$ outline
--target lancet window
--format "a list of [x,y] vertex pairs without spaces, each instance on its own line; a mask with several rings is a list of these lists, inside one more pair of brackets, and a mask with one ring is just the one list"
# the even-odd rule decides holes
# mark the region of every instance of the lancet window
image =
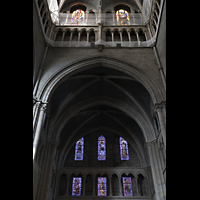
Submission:
[[83,137],[77,141],[75,147],[75,160],[83,160],[84,146],[84,138]]
[[133,196],[132,184],[131,177],[122,177],[123,187],[123,196]]
[[98,194],[97,192],[98,196],[107,196],[107,182],[106,184],[107,180],[106,177],[98,177],[98,185],[97,186],[98,190]]
[[124,138],[120,137],[119,141],[120,145],[120,152],[121,160],[129,160],[128,144],[128,143]]
[[105,137],[101,135],[98,139],[98,160],[106,160],[106,142]]
[[75,177],[73,178],[72,189],[72,196],[80,196],[81,194],[81,188],[82,182],[81,177]]

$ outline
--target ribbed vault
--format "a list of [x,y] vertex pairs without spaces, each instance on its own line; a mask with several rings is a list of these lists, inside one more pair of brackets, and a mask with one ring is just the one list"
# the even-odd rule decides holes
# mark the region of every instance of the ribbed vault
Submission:
[[[100,132],[105,132],[115,134],[123,137],[127,139],[138,156],[142,166],[146,166],[145,149],[145,143],[151,141],[155,138],[152,119],[153,101],[151,96],[145,87],[133,77],[123,72],[107,66],[104,62],[99,63],[97,62],[89,67],[82,68],[82,70],[76,70],[65,76],[54,84],[48,98],[48,128],[47,132],[49,138],[59,143],[59,166],[63,167],[66,158],[78,139],[82,137],[85,137],[90,134],[97,134]],[[48,84],[49,88],[52,84]],[[43,94],[45,96],[45,90]]]

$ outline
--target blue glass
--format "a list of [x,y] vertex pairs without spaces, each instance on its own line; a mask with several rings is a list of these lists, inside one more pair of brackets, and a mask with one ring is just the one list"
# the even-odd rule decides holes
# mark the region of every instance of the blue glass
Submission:
[[121,160],[129,160],[128,144],[128,143],[124,138],[120,137],[119,141],[120,145],[120,150]]
[[80,196],[81,194],[81,188],[82,182],[81,177],[75,177],[73,178],[72,189],[72,196]]
[[122,178],[123,184],[123,195],[126,196],[133,196],[132,184],[131,177],[124,177]]
[[84,145],[84,138],[83,137],[76,142],[75,151],[75,160],[83,160]]
[[98,185],[97,186],[98,190],[98,194],[96,195],[101,196],[107,196],[107,185],[106,181],[107,183],[106,177],[98,177]]
[[101,135],[98,139],[98,158],[99,162],[101,160],[106,160],[106,142],[105,137]]

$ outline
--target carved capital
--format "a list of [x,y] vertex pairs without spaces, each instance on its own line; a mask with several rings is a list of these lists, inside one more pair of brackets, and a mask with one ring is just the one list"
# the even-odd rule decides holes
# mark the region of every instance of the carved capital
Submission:
[[154,107],[154,112],[160,112],[158,111],[162,110],[163,105],[161,104],[163,103],[156,103]]
[[45,111],[47,106],[47,103],[41,103],[40,107],[40,111]]
[[166,101],[162,101],[161,103],[156,103],[154,107],[154,112],[158,112],[162,110],[162,109],[166,107]]

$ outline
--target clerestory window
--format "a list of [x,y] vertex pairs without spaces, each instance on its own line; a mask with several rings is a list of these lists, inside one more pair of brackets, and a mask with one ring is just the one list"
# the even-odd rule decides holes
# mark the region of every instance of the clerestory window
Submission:
[[75,151],[75,160],[83,160],[84,146],[84,138],[83,137],[76,142]]
[[82,24],[84,22],[85,16],[85,12],[83,10],[79,9],[75,10],[72,14],[72,19],[71,19],[73,24]]
[[117,25],[130,25],[130,20],[129,15],[127,11],[123,9],[121,9],[117,11],[116,14]]
[[128,144],[128,143],[124,138],[120,137],[119,141],[120,147],[120,152],[121,160],[129,160]]
[[101,135],[98,139],[98,158],[99,162],[101,160],[106,160],[106,142],[105,137]]

